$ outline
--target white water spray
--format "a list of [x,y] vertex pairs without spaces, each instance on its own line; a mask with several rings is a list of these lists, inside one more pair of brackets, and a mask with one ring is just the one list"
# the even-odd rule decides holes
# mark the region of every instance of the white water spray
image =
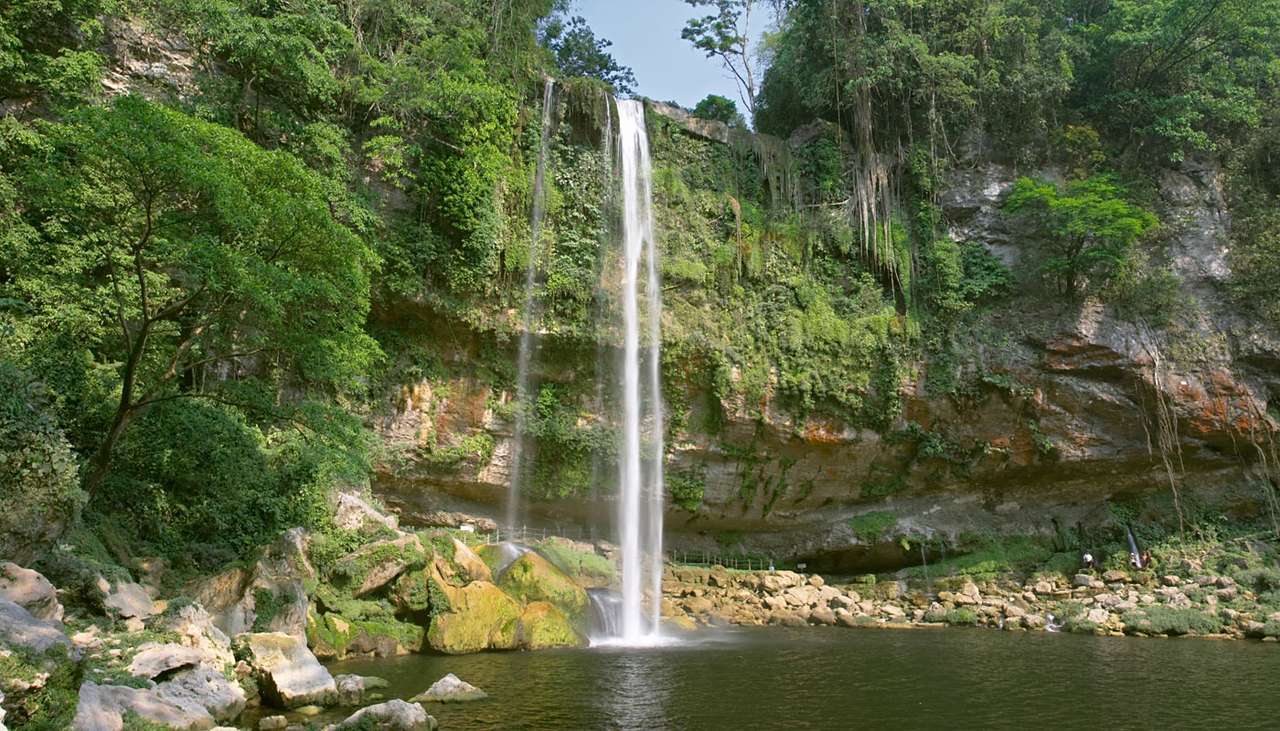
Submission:
[[536,166],[530,226],[530,244],[525,282],[525,293],[517,366],[516,421],[512,451],[506,517],[506,527],[516,528],[519,516],[527,418],[526,412],[529,401],[530,371],[534,342],[537,272],[541,249],[541,231],[545,210],[544,181],[553,110],[554,79],[548,78],[545,82],[542,113],[540,146]]
[[[660,383],[660,285],[652,214],[651,167],[643,104],[636,100],[618,101],[619,127],[619,161],[622,173],[624,266],[623,291],[624,348],[622,372],[623,398],[623,447],[620,463],[619,531],[622,555],[622,588],[621,641],[628,643],[640,643],[658,638],[661,595],[664,481],[663,466],[664,442],[664,422]],[[645,285],[649,369],[642,379],[641,316],[641,258],[646,260]],[[650,448],[645,452],[641,431],[647,416]],[[649,596],[647,618],[645,610],[646,583]],[[645,470],[646,455],[649,469]]]

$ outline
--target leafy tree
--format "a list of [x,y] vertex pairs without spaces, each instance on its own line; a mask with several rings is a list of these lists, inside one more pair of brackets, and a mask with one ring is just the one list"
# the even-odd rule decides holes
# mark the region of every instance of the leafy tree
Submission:
[[1134,243],[1157,224],[1156,216],[1125,200],[1125,190],[1108,175],[1096,176],[1059,185],[1047,181],[1022,178],[1016,182],[1005,203],[1005,210],[1026,223],[1032,236],[1042,251],[1041,271],[1055,283],[1062,294],[1074,294],[1086,281],[1099,286],[1105,284],[1125,262]]
[[722,122],[730,126],[739,127],[745,127],[746,123],[742,115],[738,112],[734,101],[720,95],[710,94],[697,104],[693,110],[693,115],[699,118]]
[[115,447],[134,420],[153,405],[182,397],[241,402],[232,379],[247,378],[274,385],[254,401],[270,407],[276,389],[338,393],[352,390],[378,351],[362,328],[368,309],[369,276],[378,264],[367,244],[335,220],[321,180],[288,153],[262,151],[238,133],[134,97],[124,97],[108,108],[85,108],[49,130],[46,154],[32,158],[23,177],[27,217],[40,235],[12,240],[5,257],[13,263],[5,293],[26,303],[31,312],[22,326],[35,333],[73,332],[118,379],[109,421],[93,451],[84,485],[92,493],[106,477]]
[[1208,152],[1233,133],[1258,125],[1263,100],[1275,88],[1275,61],[1280,52],[1280,3],[1275,0],[1116,0],[1106,3],[1080,2],[1080,20],[1073,27],[1088,47],[1076,89],[1078,103],[1114,135],[1134,148],[1154,147],[1162,155],[1177,160],[1192,152]]
[[543,32],[543,42],[553,54],[560,73],[567,77],[578,77],[595,78],[610,84],[618,94],[627,95],[633,92],[636,82],[633,70],[629,67],[619,64],[608,50],[613,45],[610,40],[597,37],[582,16],[575,16],[566,23],[558,17],[549,22]]
[[98,78],[103,58],[94,50],[102,31],[101,16],[111,5],[103,0],[12,0],[0,5],[0,99],[20,99],[33,95],[45,96],[57,101],[69,101],[88,89]]
[[682,31],[682,38],[689,41],[709,58],[718,58],[722,64],[734,77],[738,85],[740,95],[750,115],[754,118],[757,105],[757,62],[751,40],[751,15],[757,8],[757,0],[684,0],[694,8],[709,7],[712,12],[704,16],[690,19]]

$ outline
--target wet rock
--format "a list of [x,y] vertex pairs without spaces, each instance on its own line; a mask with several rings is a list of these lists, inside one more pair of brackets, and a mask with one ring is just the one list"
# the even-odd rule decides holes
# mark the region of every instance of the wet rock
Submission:
[[482,690],[462,680],[455,675],[450,673],[437,681],[425,691],[411,699],[415,702],[436,702],[445,703],[474,701],[487,698],[488,694]]
[[257,727],[259,731],[279,731],[287,728],[288,724],[287,717],[280,715],[262,717],[258,723]]
[[519,631],[521,612],[519,604],[493,584],[486,582],[474,582],[461,588],[443,587],[443,592],[449,603],[449,610],[435,615],[427,634],[427,640],[432,649],[449,654],[462,654],[491,649],[516,649],[519,645]]
[[55,587],[41,574],[33,570],[21,567],[11,562],[2,562],[0,566],[0,597],[11,601],[27,610],[32,616],[39,620],[61,622],[64,614],[63,608],[58,600]]
[[590,603],[587,592],[553,564],[535,552],[530,551],[522,555],[503,572],[498,583],[499,588],[508,595],[524,602],[544,601],[553,604],[574,620],[583,617]]
[[329,671],[322,666],[303,642],[286,633],[252,633],[238,636],[236,641],[243,647],[243,655],[254,671],[264,698],[275,705],[285,708],[294,708],[311,704],[325,705],[334,701],[337,694],[336,684]]
[[569,617],[562,612],[560,608],[548,602],[530,602],[520,616],[518,644],[525,649],[534,650],[564,647],[585,647],[588,643],[586,636],[580,632]]
[[334,727],[335,731],[342,731],[358,729],[365,731],[376,729],[380,731],[434,731],[437,727],[437,721],[427,714],[425,709],[419,704],[397,699],[361,709]]
[[820,606],[812,611],[809,617],[809,621],[814,624],[831,626],[836,624],[836,617],[834,611],[828,607],[824,606]]
[[456,538],[451,538],[454,553],[453,562],[465,576],[467,581],[493,581],[493,576],[489,567],[476,552]]

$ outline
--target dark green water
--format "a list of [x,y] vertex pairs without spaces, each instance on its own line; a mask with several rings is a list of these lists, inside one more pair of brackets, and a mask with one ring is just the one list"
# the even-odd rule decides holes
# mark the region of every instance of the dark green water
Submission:
[[428,656],[350,661],[331,666],[332,671],[379,675],[392,682],[388,696],[412,697],[449,671],[489,692],[490,700],[458,705],[427,704],[444,729],[840,729],[869,728],[1216,728],[1280,728],[1280,645],[1249,642],[1139,639],[953,629],[892,631],[815,628],[791,629],[735,630],[685,646],[647,650],[604,649],[486,654],[458,657]]

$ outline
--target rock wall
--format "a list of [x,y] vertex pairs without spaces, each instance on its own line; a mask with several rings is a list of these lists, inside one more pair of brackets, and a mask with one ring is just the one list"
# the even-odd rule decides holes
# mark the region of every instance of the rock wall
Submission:
[[[679,548],[762,552],[789,557],[809,557],[861,569],[911,560],[891,548],[896,535],[955,538],[964,533],[1041,533],[1110,521],[1108,501],[1147,499],[1146,511],[1170,511],[1169,499],[1206,501],[1246,515],[1264,509],[1265,492],[1249,481],[1266,480],[1278,424],[1270,409],[1280,383],[1280,340],[1232,308],[1226,292],[1230,217],[1223,199],[1221,172],[1212,165],[1190,164],[1160,173],[1155,209],[1164,226],[1152,256],[1179,277],[1184,311],[1175,325],[1153,326],[1095,301],[1067,302],[1024,282],[1022,293],[985,313],[968,340],[960,370],[977,385],[962,396],[935,394],[930,388],[930,367],[917,361],[900,385],[901,414],[888,429],[875,431],[826,416],[798,418],[777,403],[772,383],[758,405],[733,396],[717,404],[723,418],[715,433],[702,427],[709,393],[699,384],[669,379],[666,388],[692,407],[687,427],[669,436],[668,475],[693,475],[702,487],[701,505],[691,512],[668,503],[669,544]],[[512,449],[512,420],[502,414],[513,390],[465,370],[487,348],[512,346],[409,305],[381,316],[413,325],[460,374],[405,386],[383,412],[379,430],[398,457],[381,465],[377,489],[412,518],[443,509],[496,515],[506,495]],[[959,242],[979,242],[1016,272],[1028,270],[1025,238],[1000,213],[1000,204],[1020,172],[978,156],[951,173],[939,200],[950,237]],[[538,502],[530,522],[606,524],[612,512],[609,500],[612,465],[597,465],[592,494]],[[547,337],[556,357],[538,359],[543,381],[582,382],[609,355],[569,338]],[[725,144],[741,134],[653,105],[650,111],[670,117],[693,137]],[[426,444],[453,448],[448,465],[420,457]],[[872,535],[859,529],[859,516],[887,516],[887,526]],[[1061,174],[1049,168],[1035,173],[1053,179]]]

